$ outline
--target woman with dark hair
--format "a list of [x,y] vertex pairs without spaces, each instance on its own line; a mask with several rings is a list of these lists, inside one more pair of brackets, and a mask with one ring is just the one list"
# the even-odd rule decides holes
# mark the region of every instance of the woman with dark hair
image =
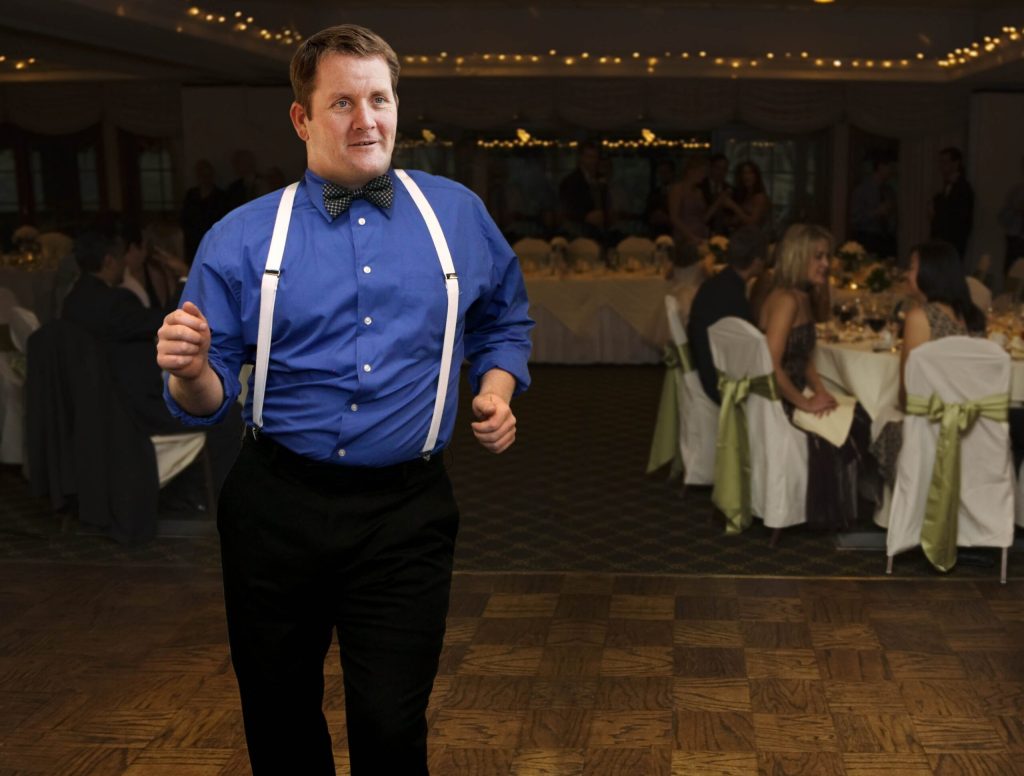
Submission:
[[735,185],[731,191],[723,192],[708,211],[707,218],[712,218],[720,209],[728,210],[732,229],[744,226],[752,226],[762,229],[766,232],[770,231],[771,221],[771,203],[765,189],[760,169],[754,162],[744,161],[737,166],[735,174]]
[[[900,360],[899,403],[902,409],[906,401],[904,378],[907,358],[912,350],[922,344],[945,337],[985,333],[985,315],[971,300],[959,256],[953,245],[943,241],[929,241],[912,248],[907,278],[911,288],[924,302],[906,314]],[[894,485],[897,459],[902,443],[902,420],[895,420],[886,424],[871,448],[884,479],[890,486]]]

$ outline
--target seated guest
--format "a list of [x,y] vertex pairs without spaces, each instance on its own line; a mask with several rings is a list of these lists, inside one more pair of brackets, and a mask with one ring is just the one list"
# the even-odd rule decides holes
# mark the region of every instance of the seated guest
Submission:
[[708,335],[708,327],[725,317],[734,316],[755,323],[746,294],[747,281],[759,273],[764,263],[767,246],[767,242],[762,231],[751,227],[743,227],[732,235],[725,257],[726,266],[721,272],[702,283],[692,302],[687,328],[687,334],[693,359],[703,388],[708,397],[716,403],[721,402],[717,385],[717,372],[712,359]]
[[[957,249],[952,244],[942,241],[931,241],[916,246],[911,253],[907,278],[912,293],[923,300],[923,304],[909,310],[906,314],[900,360],[899,404],[901,409],[905,408],[906,398],[904,374],[907,357],[913,349],[926,342],[950,336],[962,336],[972,333],[985,333],[985,316],[971,300]],[[895,484],[896,464],[902,444],[902,420],[895,420],[886,424],[871,447],[884,481],[891,486]]]
[[[775,379],[787,416],[797,409],[818,415],[828,414],[838,406],[836,400],[826,388],[814,364],[816,333],[811,291],[826,284],[832,248],[832,236],[824,227],[796,224],[788,228],[778,247],[772,287],[760,313],[759,326],[764,331],[772,361]],[[858,493],[861,476],[874,474],[868,455],[870,436],[870,417],[858,403],[850,431],[842,446],[837,447],[815,434],[807,432],[809,473],[806,501],[808,526],[833,530],[848,530],[857,519]]]
[[[165,310],[144,307],[134,293],[120,286],[124,279],[126,264],[125,240],[112,229],[83,232],[75,241],[74,255],[82,274],[64,301],[61,318],[76,324],[95,338],[107,356],[112,380],[129,415],[141,431],[148,435],[190,433],[195,430],[184,426],[170,415],[163,398],[163,378],[156,361],[156,334],[163,322]],[[227,471],[237,453],[241,431],[240,413],[233,413],[232,420],[211,428],[206,435],[216,484]]]
[[120,232],[125,244],[124,256],[126,269],[121,287],[131,291],[146,308],[155,307],[166,313],[176,308],[182,280],[189,272],[188,265],[161,245],[161,233],[154,225],[140,231],[135,223],[122,225]]

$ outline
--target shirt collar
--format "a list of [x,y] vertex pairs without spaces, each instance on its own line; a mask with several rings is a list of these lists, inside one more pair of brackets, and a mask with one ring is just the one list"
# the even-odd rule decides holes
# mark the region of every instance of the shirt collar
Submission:
[[[328,181],[307,168],[304,177],[305,186],[310,200],[314,206],[329,224],[334,220],[326,210],[323,200],[323,187]],[[396,179],[393,169],[389,169],[387,174],[391,177],[395,192],[396,200],[401,189],[405,189]],[[390,208],[377,208],[371,205],[375,209],[384,214],[387,218],[391,219],[394,205]]]

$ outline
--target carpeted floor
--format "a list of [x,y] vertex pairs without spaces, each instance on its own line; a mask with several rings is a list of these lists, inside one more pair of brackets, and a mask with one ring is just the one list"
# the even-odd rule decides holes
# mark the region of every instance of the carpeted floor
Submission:
[[[456,437],[446,457],[463,513],[456,563],[460,571],[573,571],[652,574],[870,577],[884,574],[885,552],[836,550],[834,538],[798,527],[785,531],[778,547],[768,548],[768,532],[759,523],[740,537],[724,537],[722,517],[713,510],[708,489],[690,489],[683,498],[679,484],[666,481],[665,474],[647,476],[644,472],[662,375],[661,367],[566,367],[534,366],[534,387],[513,403],[520,424],[517,444],[503,456],[487,455],[474,441],[469,430],[468,390],[464,386]],[[121,547],[99,536],[83,535],[51,513],[46,502],[32,498],[17,469],[0,470],[0,559],[92,563],[216,566],[218,559],[217,540],[203,514],[168,515],[168,533],[200,534],[186,537],[163,536],[141,547]],[[982,551],[964,555],[950,578],[997,575],[995,552]],[[904,578],[936,575],[916,550],[896,558],[896,574]],[[1010,575],[1017,576],[1011,552]]]

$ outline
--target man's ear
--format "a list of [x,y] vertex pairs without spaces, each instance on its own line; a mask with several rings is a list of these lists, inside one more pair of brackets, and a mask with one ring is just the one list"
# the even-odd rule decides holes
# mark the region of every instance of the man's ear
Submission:
[[303,142],[307,142],[309,138],[309,133],[306,127],[306,123],[309,118],[305,109],[299,102],[293,102],[290,109],[289,114],[294,128],[297,134]]

